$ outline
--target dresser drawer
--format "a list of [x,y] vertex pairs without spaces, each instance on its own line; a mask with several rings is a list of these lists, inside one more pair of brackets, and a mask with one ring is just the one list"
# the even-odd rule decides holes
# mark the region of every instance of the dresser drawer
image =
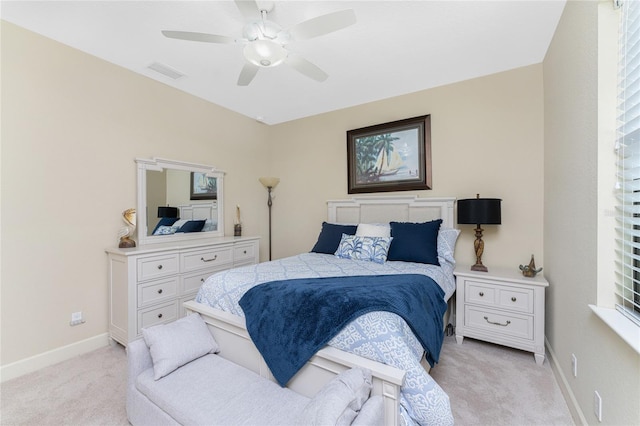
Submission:
[[172,299],[177,296],[178,288],[178,277],[174,275],[174,277],[167,279],[148,282],[138,285],[138,307],[143,307],[159,303],[165,300]]
[[174,300],[173,302],[157,307],[150,309],[145,309],[138,311],[138,328],[137,333],[140,334],[142,328],[147,328],[158,324],[170,322],[177,319],[178,307],[178,301]]
[[520,288],[512,286],[503,286],[496,284],[492,284],[475,281],[465,281],[465,302],[492,307],[501,308],[524,313],[533,313],[533,290],[529,288]]
[[223,267],[229,267],[232,262],[232,246],[227,247],[213,248],[185,253],[181,255],[183,272],[187,272],[210,268]]
[[182,279],[182,284],[181,293],[182,295],[195,292],[198,290],[207,278],[217,271],[215,268],[213,269],[205,270],[194,273],[189,274],[185,274]]
[[483,330],[491,333],[495,335],[501,335],[515,337],[523,339],[532,340],[534,336],[533,316],[507,313],[468,305],[466,305],[464,318],[465,326],[471,329]]
[[169,255],[145,257],[137,259],[137,277],[138,281],[143,281],[172,275],[178,272],[178,254],[169,254]]
[[234,265],[243,264],[250,264],[254,262],[256,257],[257,248],[255,244],[250,244],[246,245],[242,245],[234,247]]

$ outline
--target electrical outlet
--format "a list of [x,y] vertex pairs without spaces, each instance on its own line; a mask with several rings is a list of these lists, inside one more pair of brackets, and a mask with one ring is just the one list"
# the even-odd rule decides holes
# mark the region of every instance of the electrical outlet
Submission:
[[602,401],[601,397],[597,391],[595,391],[594,396],[594,412],[599,422],[602,422]]
[[71,314],[71,319],[70,324],[71,326],[75,326],[81,324],[83,324],[85,322],[83,318],[82,313],[80,310],[79,312],[75,312]]
[[577,377],[577,359],[574,353],[573,355],[572,353],[571,358],[572,368],[573,376],[576,377]]

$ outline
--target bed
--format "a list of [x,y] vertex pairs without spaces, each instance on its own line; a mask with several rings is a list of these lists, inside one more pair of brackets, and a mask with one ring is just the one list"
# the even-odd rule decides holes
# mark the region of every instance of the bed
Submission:
[[[425,198],[401,196],[363,197],[328,202],[327,220],[312,252],[217,273],[207,279],[200,289],[195,301],[185,303],[187,310],[199,312],[212,329],[216,339],[225,341],[221,346],[233,348],[220,354],[277,382],[255,344],[251,339],[240,303],[243,295],[261,283],[322,277],[339,277],[425,276],[437,284],[442,303],[449,301],[455,290],[453,249],[459,232],[453,228],[453,198]],[[305,366],[288,381],[287,386],[303,394],[312,396],[331,377],[349,367],[360,366],[371,369],[374,379],[374,392],[385,397],[385,424],[453,424],[448,397],[423,368],[425,350],[413,328],[396,313],[384,311],[366,312],[349,323],[307,362]],[[348,226],[359,228],[375,233],[392,222],[396,222],[396,235],[400,235],[398,226],[432,223],[441,220],[437,237],[437,265],[415,261],[398,260],[397,253],[381,262],[364,260],[360,257],[334,255],[331,246],[321,248],[325,228],[335,233]],[[448,310],[438,323],[440,327],[447,326]],[[376,241],[386,242],[386,238],[375,235]],[[344,248],[344,241],[340,241],[339,247]],[[342,240],[349,239],[343,234]]]

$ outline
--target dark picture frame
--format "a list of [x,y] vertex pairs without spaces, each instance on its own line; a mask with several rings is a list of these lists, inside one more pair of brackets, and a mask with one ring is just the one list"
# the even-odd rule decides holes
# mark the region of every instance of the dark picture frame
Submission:
[[207,176],[206,173],[195,172],[191,172],[190,185],[190,200],[217,200],[217,178]]
[[418,190],[432,190],[431,143],[431,137],[430,114],[396,121],[347,131],[348,187],[348,194],[393,191]]

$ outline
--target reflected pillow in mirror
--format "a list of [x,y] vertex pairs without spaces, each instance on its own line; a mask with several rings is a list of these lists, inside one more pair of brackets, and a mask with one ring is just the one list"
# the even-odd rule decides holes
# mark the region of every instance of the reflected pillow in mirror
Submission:
[[193,221],[188,221],[177,230],[176,233],[184,233],[199,232],[203,229],[205,222],[205,220],[191,220]]
[[205,222],[203,229],[202,227],[202,232],[206,232],[213,231],[217,230],[217,223],[209,219],[208,218]]
[[172,226],[158,226],[156,230],[154,231],[153,235],[169,235],[174,234],[177,230],[178,229]]
[[161,218],[156,226],[153,231],[152,235],[166,235],[164,234],[159,234],[157,233],[158,229],[162,226],[167,227],[171,227],[175,222],[179,220],[179,218]]

